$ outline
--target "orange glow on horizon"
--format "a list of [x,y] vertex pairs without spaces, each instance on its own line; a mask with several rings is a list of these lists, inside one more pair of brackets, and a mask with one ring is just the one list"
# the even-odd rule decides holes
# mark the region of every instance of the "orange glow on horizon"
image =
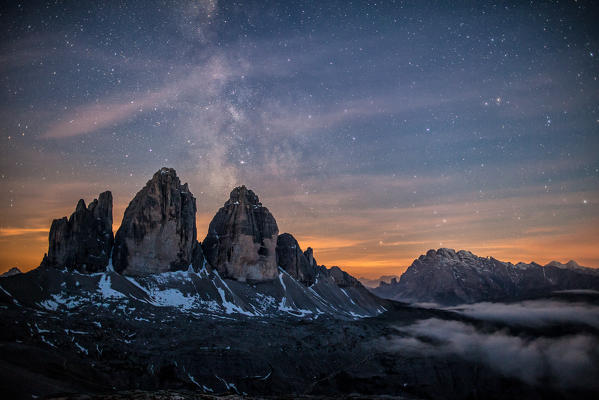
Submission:
[[[573,259],[583,266],[599,267],[599,248],[595,239],[599,237],[599,217],[570,219],[569,208],[571,203],[558,196],[547,196],[541,201],[532,196],[524,196],[511,199],[481,201],[469,204],[455,201],[444,205],[385,209],[373,208],[356,213],[351,210],[339,213],[333,194],[322,194],[320,198],[310,200],[324,203],[317,214],[303,202],[303,197],[275,196],[272,200],[271,212],[277,216],[280,232],[290,232],[295,236],[303,250],[312,246],[317,263],[330,267],[336,265],[358,277],[376,278],[382,275],[400,275],[415,259],[428,250],[443,247],[468,250],[481,257],[491,256],[499,260],[513,263],[534,261],[543,265],[553,260],[564,262]],[[70,206],[51,204],[41,211],[33,205],[27,208],[39,213],[27,220],[29,225],[0,227],[0,273],[16,266],[24,271],[37,267],[47,249],[48,233],[51,221],[50,215],[58,217],[71,214],[74,209]],[[222,204],[219,199],[203,205],[205,209],[199,209],[196,219],[198,240],[203,240],[208,230],[208,226],[214,214]],[[518,225],[507,223],[496,216],[514,200],[531,215],[530,220]],[[564,222],[557,225],[548,225],[546,216],[537,209],[540,203],[548,207],[557,207],[566,204]],[[113,228],[116,233],[128,202],[115,202]],[[72,191],[79,190],[74,184]],[[587,193],[585,198],[593,198]]]
[[[408,252],[395,252],[395,256],[382,256],[375,251],[379,244],[373,244],[375,248],[359,246],[361,242],[352,240],[320,238],[307,236],[297,238],[302,250],[312,246],[317,263],[330,267],[336,265],[358,277],[377,278],[382,275],[401,275],[414,260],[428,250],[439,246],[417,246],[421,249]],[[596,267],[599,263],[594,242],[590,239],[586,241],[578,239],[566,240],[558,237],[550,240],[544,239],[540,240],[526,239],[498,241],[487,245],[453,246],[449,243],[443,247],[468,250],[481,257],[491,256],[501,261],[516,263],[533,261],[543,265],[553,260],[559,261],[564,263],[573,259],[583,266]],[[43,228],[1,228],[0,233],[0,263],[2,267],[0,273],[16,266],[23,271],[28,271],[38,266],[47,250],[48,230]],[[198,232],[198,239],[203,239],[206,233]]]

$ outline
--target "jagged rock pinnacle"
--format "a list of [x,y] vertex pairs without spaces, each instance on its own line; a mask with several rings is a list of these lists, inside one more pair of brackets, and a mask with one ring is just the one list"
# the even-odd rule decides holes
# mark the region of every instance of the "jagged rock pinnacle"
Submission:
[[188,189],[187,183],[182,185],[173,168],[160,168],[147,183],[145,187],[139,191],[126,209],[121,226],[116,234],[113,255],[113,264],[116,271],[132,275],[143,275],[187,268],[193,261],[197,244],[195,219],[196,207],[196,200]]
[[258,281],[272,280],[277,276],[276,247],[278,228],[274,218],[267,208],[262,206],[257,195],[243,185],[232,190],[229,198],[211,221],[207,235],[202,244],[203,250],[208,262],[223,276],[243,281],[247,280]]
[[102,193],[86,207],[84,199],[80,199],[74,212],[69,219],[65,217],[53,220],[49,235],[49,245],[48,252],[41,265],[59,268],[75,269],[81,272],[95,272],[105,270],[108,263],[113,242],[112,221],[112,195],[110,190]]

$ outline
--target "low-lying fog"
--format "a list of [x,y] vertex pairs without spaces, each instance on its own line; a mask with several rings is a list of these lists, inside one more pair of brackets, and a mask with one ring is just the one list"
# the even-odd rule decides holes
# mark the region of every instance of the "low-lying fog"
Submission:
[[582,300],[574,301],[548,299],[523,301],[515,303],[481,303],[445,308],[460,315],[492,323],[482,323],[468,319],[452,320],[433,318],[418,321],[410,325],[396,327],[397,334],[381,344],[388,352],[414,353],[435,357],[453,354],[470,361],[482,363],[509,377],[514,377],[531,384],[546,384],[563,388],[599,388],[599,306]]

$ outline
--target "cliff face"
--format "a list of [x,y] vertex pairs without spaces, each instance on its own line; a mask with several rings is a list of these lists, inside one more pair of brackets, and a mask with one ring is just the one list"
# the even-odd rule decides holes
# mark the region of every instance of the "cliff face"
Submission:
[[229,198],[211,221],[208,233],[203,243],[198,243],[195,219],[196,201],[186,184],[182,184],[173,168],[161,168],[135,196],[125,211],[121,225],[114,238],[112,232],[112,196],[110,192],[103,193],[86,208],[84,200],[80,200],[72,217],[54,220],[50,231],[49,250],[42,265],[88,272],[105,271],[110,264],[111,258],[114,270],[125,275],[144,276],[171,271],[185,270],[192,266],[195,271],[205,269],[207,273],[217,272],[221,277],[242,281],[264,282],[277,279],[284,272],[302,285],[312,287],[320,281],[343,288],[364,289],[357,280],[337,267],[327,268],[317,264],[310,247],[303,253],[295,238],[287,232],[279,236],[276,220],[266,207],[262,206],[257,195],[243,185],[232,190]]
[[224,277],[232,278],[241,281],[264,281],[271,280],[277,277],[276,249],[278,229],[275,219],[266,207],[263,207],[255,193],[244,186],[233,189],[229,199],[217,213],[210,224],[208,234],[202,243],[202,247],[208,263]]
[[112,220],[112,193],[107,191],[102,193],[86,207],[84,199],[79,200],[75,211],[69,219],[65,217],[53,220],[49,235],[49,245],[48,252],[41,265],[62,269],[65,268],[82,272],[91,272],[104,271],[108,264],[113,243]]
[[382,297],[406,301],[431,302],[448,305],[486,301],[494,301],[516,299],[523,296],[547,294],[557,290],[578,289],[599,289],[599,273],[592,269],[581,267],[572,262],[565,265],[553,262],[544,266],[534,263],[521,263],[515,264],[502,262],[493,258],[479,257],[468,251],[441,248],[437,250],[431,250],[417,258],[401,277],[399,281],[395,280],[388,284],[384,282],[372,292]]
[[174,169],[162,168],[149,180],[144,188],[138,192],[125,211],[122,223],[116,235],[113,256],[114,270],[130,275],[142,275],[184,269],[200,258],[197,250],[195,217],[196,209],[196,201],[186,184],[182,185]]
[[[297,280],[307,286],[308,286],[314,283],[317,271],[316,266],[312,265],[313,257],[306,256],[302,251],[296,239],[290,233],[284,233],[278,236],[276,249],[278,265],[286,271]],[[311,247],[309,253],[311,256]]]

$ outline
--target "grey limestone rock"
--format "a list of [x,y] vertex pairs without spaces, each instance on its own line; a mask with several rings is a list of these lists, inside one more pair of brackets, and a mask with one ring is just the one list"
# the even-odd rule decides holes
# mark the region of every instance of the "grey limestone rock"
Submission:
[[195,258],[194,251],[197,247],[195,218],[196,210],[196,201],[189,189],[187,183],[182,185],[174,169],[162,168],[149,180],[144,188],[138,192],[125,211],[122,223],[116,235],[113,256],[113,263],[116,271],[129,275],[144,275],[176,270],[187,269],[196,259],[196,264],[203,261],[196,249]]
[[[297,280],[303,284],[308,286],[314,283],[316,272],[315,265],[311,265],[314,261],[313,257],[309,258],[302,251],[296,239],[290,233],[284,233],[278,236],[276,250],[278,262],[278,265],[286,271]],[[310,247],[308,255],[312,255],[312,250]]]
[[492,257],[479,257],[466,250],[456,251],[452,249],[441,248],[437,250],[431,250],[414,261],[401,277],[399,281],[393,281],[389,284],[383,283],[372,291],[382,297],[406,301],[428,302],[449,305],[482,301],[496,301],[513,300],[525,296],[548,294],[556,290],[587,289],[597,290],[599,286],[599,275],[594,269],[582,267],[572,261],[566,264],[552,262],[544,266],[534,263],[522,263],[514,264],[497,260]]
[[224,277],[231,278],[241,281],[268,281],[277,277],[276,249],[278,230],[276,221],[267,208],[263,207],[255,193],[244,186],[233,189],[229,199],[217,213],[210,224],[208,233],[202,244],[203,251],[208,263]]
[[53,220],[49,235],[49,250],[43,261],[41,265],[57,268],[65,268],[82,272],[91,272],[104,271],[108,264],[113,243],[112,220],[112,195],[110,190],[102,193],[86,207],[84,199],[80,199],[74,212],[69,219],[65,217]]

